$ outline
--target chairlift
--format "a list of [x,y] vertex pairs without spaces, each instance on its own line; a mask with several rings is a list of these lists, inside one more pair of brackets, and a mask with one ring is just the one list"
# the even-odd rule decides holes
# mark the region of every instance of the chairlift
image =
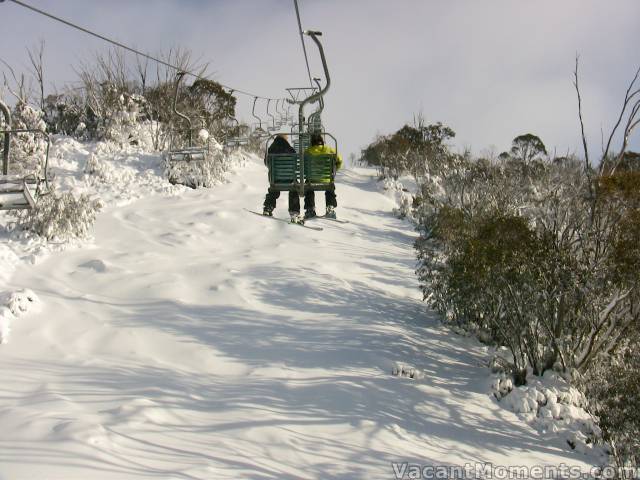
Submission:
[[252,124],[252,137],[260,139],[267,138],[269,135],[267,131],[263,129],[262,124],[262,120],[259,116],[255,114],[255,108],[258,97],[256,96],[254,99],[252,110],[252,116],[259,121],[256,123]]
[[272,122],[271,126],[267,126],[267,129],[269,133],[277,132],[278,128],[275,123],[275,118],[269,111],[269,107],[271,99],[267,99],[267,104],[266,111],[267,115],[271,118]]
[[[309,125],[304,122],[304,106],[317,101],[320,102],[329,89],[330,85],[330,77],[323,49],[318,37],[322,35],[321,32],[305,31],[304,34],[310,36],[318,47],[322,62],[326,80],[326,84],[323,89],[317,81],[318,87],[286,88],[292,98],[287,100],[291,104],[299,105],[298,118],[298,123],[292,126],[293,143],[296,153],[288,154],[269,154],[267,149],[266,161],[269,172],[270,189],[281,191],[297,191],[300,196],[304,195],[305,190],[327,190],[335,188],[335,177],[337,161],[337,154],[330,154],[308,157],[304,153],[308,145],[310,134]],[[337,140],[329,133],[323,131],[313,133],[321,133],[325,139],[329,137],[333,142],[337,153],[338,148]],[[272,135],[267,143],[268,147],[270,143],[277,135]],[[320,103],[322,109],[324,104]],[[304,93],[305,97],[301,99]]]
[[286,125],[286,123],[283,112],[279,111],[279,106],[282,99],[278,99],[276,102],[276,110],[277,118],[275,121],[275,125],[279,128],[281,128]]
[[[173,111],[175,115],[187,123],[187,128],[179,129],[174,126],[171,130],[169,149],[165,154],[165,169],[169,182],[173,184],[182,184],[192,188],[196,188],[203,185],[203,178],[206,178],[208,166],[206,160],[210,151],[210,139],[208,135],[204,139],[204,145],[196,146],[193,141],[193,130],[206,130],[204,118],[200,118],[202,126],[194,128],[192,119],[177,110],[178,93],[180,82],[187,72],[179,71],[176,76],[176,81],[173,104]],[[186,132],[188,143],[185,147],[183,138]]]
[[[4,134],[2,173],[0,177],[0,210],[15,210],[34,209],[39,198],[51,192],[50,181],[48,174],[48,162],[51,139],[47,133],[37,129],[11,129],[11,115],[7,106],[0,100],[0,107],[5,119],[6,129],[0,130],[0,134]],[[11,162],[11,154],[10,150],[11,136],[19,133],[31,133],[44,136],[47,140],[47,144],[42,175],[38,172],[26,175],[9,174],[9,166]]]
[[[337,160],[337,154],[327,154],[310,157],[303,155],[304,162],[300,161],[300,151],[304,152],[309,145],[309,134],[304,131],[302,139],[302,149],[300,145],[300,132],[292,132],[293,144],[296,153],[286,154],[266,154],[269,173],[270,189],[281,191],[299,191],[303,196],[305,190],[323,191],[334,188]],[[327,138],[331,139],[335,150],[338,151],[338,144],[336,138],[328,132],[320,132],[326,142]],[[272,134],[267,142],[267,151],[270,144],[280,134]]]
[[[248,145],[249,141],[249,138],[247,134],[242,134],[239,121],[229,112],[228,116],[226,117],[227,123],[224,127],[225,134],[224,147],[229,148],[237,148],[241,146]],[[235,90],[230,88],[229,95],[232,97]],[[234,123],[232,127],[229,122]]]
[[234,134],[228,137],[225,141],[225,147],[231,148],[235,148],[249,144],[249,137],[240,135],[240,125],[237,119],[233,116],[229,116],[228,119],[235,123],[235,125],[229,129],[235,132]]
[[186,115],[178,111],[177,108],[179,85],[186,72],[181,71],[177,72],[174,96],[173,110],[176,115],[187,122],[188,126],[188,130],[179,130],[179,131],[188,133],[188,147],[174,147],[174,143],[179,136],[176,131],[172,131],[169,151],[166,154],[167,163],[171,166],[183,162],[201,162],[205,160],[209,151],[209,143],[207,139],[207,147],[197,146],[193,146],[193,133],[194,129],[192,120]]

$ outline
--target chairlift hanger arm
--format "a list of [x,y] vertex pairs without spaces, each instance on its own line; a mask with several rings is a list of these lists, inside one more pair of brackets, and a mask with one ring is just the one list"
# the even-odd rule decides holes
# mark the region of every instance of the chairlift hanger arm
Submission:
[[[9,153],[10,145],[10,134],[5,132],[4,138],[3,155],[3,159],[2,174],[7,176],[8,172]],[[6,105],[0,100],[0,108],[5,118],[5,123],[8,129],[12,128],[11,127],[11,115],[10,111]]]
[[[321,113],[323,111],[324,107],[324,99],[325,98],[321,97],[319,99],[319,109],[317,112],[317,113]],[[320,78],[315,78],[313,79],[318,86],[318,89],[321,90],[322,88],[320,82]]]
[[258,97],[256,96],[254,99],[252,110],[252,116],[258,120],[260,127],[260,129],[262,129],[261,120],[261,118],[255,114],[255,108]]
[[174,113],[188,122],[189,128],[189,146],[192,147],[192,131],[193,127],[191,119],[186,115],[182,113],[177,110],[177,105],[179,85],[182,79],[186,75],[186,71],[179,71],[176,75],[176,82],[175,87],[173,107]]
[[267,103],[266,112],[268,116],[272,119],[272,126],[276,127],[275,126],[275,118],[269,111],[269,107],[271,99],[268,99]]
[[323,48],[321,43],[317,37],[322,35],[322,33],[318,31],[310,31],[308,30],[302,33],[311,37],[318,47],[325,75],[326,83],[325,87],[318,92],[312,95],[306,99],[302,101],[301,107],[308,103],[310,103],[324,96],[328,91],[330,87],[331,81],[326,59]]

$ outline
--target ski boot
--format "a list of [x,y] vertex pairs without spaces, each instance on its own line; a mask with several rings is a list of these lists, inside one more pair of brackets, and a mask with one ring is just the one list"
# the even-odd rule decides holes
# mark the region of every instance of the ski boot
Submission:
[[326,211],[325,217],[328,218],[332,219],[336,219],[336,216],[335,207],[331,206],[327,206]]
[[316,209],[307,209],[305,212],[304,218],[307,219],[313,218],[317,216],[315,210]]
[[273,209],[271,208],[265,207],[263,210],[263,216],[273,216]]
[[297,212],[289,212],[290,214],[290,222],[293,223],[304,224],[305,218]]

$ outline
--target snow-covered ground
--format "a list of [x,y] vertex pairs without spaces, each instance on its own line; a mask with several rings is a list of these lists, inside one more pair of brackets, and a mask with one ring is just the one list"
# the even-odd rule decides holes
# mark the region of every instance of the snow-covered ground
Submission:
[[[537,430],[503,407],[490,393],[487,347],[448,331],[424,306],[413,271],[415,266],[412,227],[390,214],[396,202],[381,190],[371,169],[354,169],[341,172],[338,181],[338,213],[348,224],[315,221],[325,229],[319,232],[257,217],[243,209],[260,209],[266,187],[266,172],[261,160],[253,157],[229,176],[230,182],[211,189],[191,190],[164,184],[158,175],[135,166],[143,160],[134,156],[129,162],[131,182],[116,189],[102,188],[108,206],[98,217],[91,243],[44,255],[32,253],[46,248],[1,238],[2,286],[15,291],[30,289],[38,298],[38,308],[13,320],[9,342],[0,346],[0,479],[373,479],[410,478],[403,462],[427,466],[488,462],[498,465],[576,465],[587,471],[591,458],[567,448],[561,439],[542,438]],[[286,216],[286,193],[280,197],[275,215]],[[391,374],[399,368],[419,373],[413,377]],[[318,211],[323,212],[323,194],[317,194]]]

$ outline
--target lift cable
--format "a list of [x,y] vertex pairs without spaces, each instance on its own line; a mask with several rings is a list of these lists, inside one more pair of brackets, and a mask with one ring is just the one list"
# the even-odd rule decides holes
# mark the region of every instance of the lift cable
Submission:
[[[160,59],[147,54],[85,28],[78,25],[32,6],[25,3],[19,0],[9,0],[11,2],[57,21],[121,48],[175,70],[179,72],[182,71],[189,75],[202,80],[209,80],[195,73],[183,70],[177,66]],[[261,99],[270,100],[270,98],[261,96],[221,84],[220,85],[224,88],[228,89],[240,94],[252,97],[256,97]],[[5,0],[0,0],[1,3]]]
[[294,0],[295,9],[298,25],[299,33],[302,45],[309,80],[311,87],[314,87],[310,70],[307,52],[304,40],[304,36],[301,24],[300,14],[299,13],[298,0]]

